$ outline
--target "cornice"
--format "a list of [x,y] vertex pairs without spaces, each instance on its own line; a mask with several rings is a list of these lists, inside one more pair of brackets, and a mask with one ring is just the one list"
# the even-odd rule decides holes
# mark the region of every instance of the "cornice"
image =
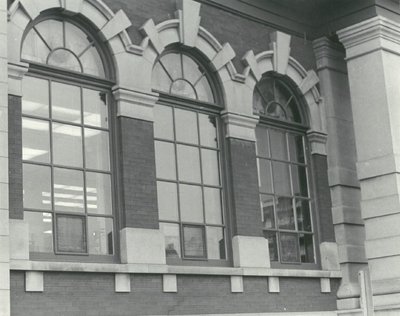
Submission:
[[318,71],[325,69],[328,69],[344,73],[347,73],[347,70],[345,60],[345,52],[343,46],[339,43],[333,41],[326,37],[322,37],[313,41],[313,48],[316,60],[317,68]]

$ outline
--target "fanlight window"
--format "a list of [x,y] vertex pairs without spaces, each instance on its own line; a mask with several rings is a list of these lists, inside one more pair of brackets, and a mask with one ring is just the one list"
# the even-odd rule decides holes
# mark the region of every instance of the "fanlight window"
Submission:
[[198,63],[194,60],[181,52],[171,52],[164,55],[159,58],[154,67],[153,72],[153,86],[156,90],[189,98],[210,103],[216,103],[206,70]]
[[59,67],[68,70],[82,73],[99,77],[105,77],[104,65],[96,47],[96,43],[92,37],[73,24],[67,21],[61,21],[53,19],[48,19],[35,25],[30,29],[25,38],[22,49],[22,59],[33,62]]
[[278,78],[272,77],[266,77],[255,87],[254,96],[253,111],[257,114],[277,119],[291,122],[302,123],[301,116],[298,110],[298,100],[286,83]]

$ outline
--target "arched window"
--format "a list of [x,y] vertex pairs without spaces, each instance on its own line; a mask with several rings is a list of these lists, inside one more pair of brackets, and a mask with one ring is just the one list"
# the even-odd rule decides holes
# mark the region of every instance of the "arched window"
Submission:
[[177,51],[168,51],[159,57],[153,69],[153,86],[160,94],[160,99],[155,108],[155,119],[154,126],[158,203],[160,227],[166,238],[166,255],[169,262],[188,260],[226,260],[224,204],[221,168],[222,154],[222,147],[220,139],[220,125],[219,114],[221,107],[215,103],[215,89],[209,76],[200,61],[185,53]]
[[23,80],[22,115],[23,171],[23,194],[24,218],[28,221],[30,229],[30,251],[33,257],[45,254],[72,254],[108,256],[114,254],[114,220],[112,187],[111,130],[112,125],[109,90],[111,85],[106,79],[107,75],[103,56],[93,36],[83,30],[73,20],[54,18],[48,18],[35,23],[27,30],[22,49],[21,59],[30,63],[30,70]]
[[315,263],[314,238],[315,239],[312,211],[311,213],[309,180],[310,170],[305,133],[307,126],[304,121],[301,110],[301,102],[294,89],[285,79],[272,73],[267,73],[257,85],[254,92],[253,111],[260,116],[260,122],[256,128],[257,156],[259,179],[259,189],[262,212],[264,235],[269,240],[270,257],[271,261],[290,264]]

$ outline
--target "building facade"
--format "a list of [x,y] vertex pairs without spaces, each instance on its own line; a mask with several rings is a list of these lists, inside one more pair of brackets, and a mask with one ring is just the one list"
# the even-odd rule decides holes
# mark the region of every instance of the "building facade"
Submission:
[[400,132],[400,6],[396,0],[337,1],[185,0],[0,0],[0,315],[316,315],[400,315],[400,215],[398,145]]

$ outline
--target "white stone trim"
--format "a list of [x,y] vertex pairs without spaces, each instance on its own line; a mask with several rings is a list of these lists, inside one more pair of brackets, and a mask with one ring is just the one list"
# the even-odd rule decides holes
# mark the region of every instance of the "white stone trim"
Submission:
[[223,112],[221,116],[224,122],[226,127],[226,131],[225,136],[228,138],[234,138],[251,141],[256,141],[255,130],[256,126],[260,119],[256,116],[248,116],[240,115],[236,113],[227,112]]
[[131,276],[130,274],[120,273],[116,273],[115,276],[115,292],[118,293],[130,293],[131,291]]
[[26,221],[20,220],[11,219],[9,224],[10,234],[10,256],[11,260],[29,260],[29,225]]
[[75,13],[80,13],[82,9],[83,1],[84,0],[60,0],[62,3],[63,8],[68,11]]
[[177,276],[174,274],[164,274],[163,277],[163,292],[166,293],[176,293],[178,292],[177,285]]
[[263,237],[239,236],[233,236],[232,241],[233,263],[234,267],[253,268],[270,268],[270,260],[269,253],[268,240]]
[[243,276],[231,276],[230,278],[231,288],[231,292],[234,293],[243,293],[244,291],[243,280]]
[[22,81],[23,77],[28,70],[28,66],[30,66],[26,63],[22,63],[22,62],[18,64],[9,63],[8,66],[8,94],[18,96],[22,96]]
[[318,132],[310,131],[307,134],[307,139],[309,143],[311,148],[310,149],[311,154],[318,154],[326,156],[327,155],[326,146],[327,138],[327,134]]
[[271,38],[272,42],[271,43],[270,48],[273,52],[273,61],[274,71],[281,74],[286,75],[289,61],[290,51],[290,44],[291,36],[282,32],[276,31],[271,34]]
[[280,286],[279,277],[268,277],[268,291],[271,293],[280,293]]
[[33,271],[26,271],[25,274],[25,291],[28,292],[43,292],[44,290],[43,272]]
[[235,57],[235,53],[233,49],[230,45],[229,43],[225,43],[222,48],[214,57],[211,62],[217,71],[219,70],[226,65]]
[[39,9],[36,4],[36,1],[34,0],[20,0],[19,2],[23,7],[25,11],[29,16],[33,21],[40,13]]
[[257,61],[253,51],[251,50],[247,52],[242,59],[244,63],[251,71],[257,81],[260,81],[262,77],[262,74],[261,74],[257,64]]
[[151,43],[155,49],[158,54],[160,54],[164,51],[165,47],[165,46],[161,41],[158,34],[159,30],[158,31],[156,27],[153,20],[149,18],[145,23],[140,29],[141,32],[148,37]]
[[329,293],[331,292],[331,288],[330,279],[328,278],[322,278],[320,279],[321,293]]
[[177,4],[178,10],[176,15],[180,21],[179,32],[181,44],[182,43],[187,46],[194,47],[197,39],[197,35],[199,30],[201,17],[199,16],[200,10],[200,3],[194,1],[186,0],[177,0]]
[[302,81],[299,86],[299,87],[301,91],[304,95],[316,85],[319,81],[318,75],[316,74],[314,70],[309,70],[307,73],[306,77],[304,77]]
[[113,16],[113,18],[112,19],[108,21],[106,25],[102,28],[100,32],[103,36],[106,41],[110,40],[112,38],[126,29],[132,25],[129,19],[126,15],[124,11],[120,10]]

